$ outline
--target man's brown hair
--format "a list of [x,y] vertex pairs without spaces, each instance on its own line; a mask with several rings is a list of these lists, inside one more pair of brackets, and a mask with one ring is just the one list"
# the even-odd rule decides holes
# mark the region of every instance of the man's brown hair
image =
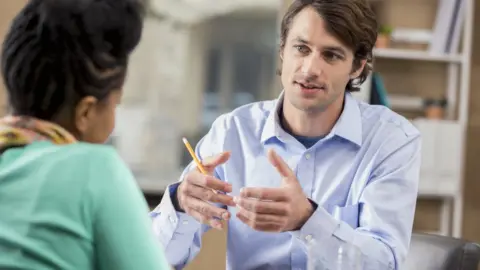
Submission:
[[280,42],[280,50],[283,51],[288,34],[293,20],[300,11],[307,7],[313,7],[316,11],[323,19],[327,28],[327,31],[352,50],[354,55],[353,66],[353,71],[359,68],[362,60],[366,60],[367,62],[362,72],[358,78],[351,79],[347,84],[346,91],[351,92],[360,90],[360,85],[365,81],[372,69],[371,65],[373,48],[377,38],[377,33],[378,27],[376,17],[366,0],[295,0],[289,7],[283,18],[281,23]]

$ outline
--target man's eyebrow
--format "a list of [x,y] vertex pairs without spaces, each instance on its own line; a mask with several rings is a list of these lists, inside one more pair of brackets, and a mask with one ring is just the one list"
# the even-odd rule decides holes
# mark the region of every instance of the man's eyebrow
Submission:
[[299,43],[306,44],[310,44],[307,40],[301,37],[297,37],[293,40]]
[[326,46],[325,45],[324,50],[326,50],[339,53],[343,55],[346,55],[346,53],[345,49],[339,46]]

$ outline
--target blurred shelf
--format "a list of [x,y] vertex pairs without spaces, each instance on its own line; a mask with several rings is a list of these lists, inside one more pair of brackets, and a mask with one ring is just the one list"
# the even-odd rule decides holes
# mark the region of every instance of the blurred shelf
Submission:
[[445,233],[444,233],[441,231],[425,231],[419,230],[421,231],[416,231],[416,232],[425,234],[434,235],[446,236]]
[[153,194],[160,194],[164,192],[168,185],[163,181],[154,181],[144,178],[137,178],[137,183],[141,190],[146,193]]
[[458,63],[462,63],[462,55],[458,54],[433,54],[426,51],[412,50],[394,49],[384,48],[386,49],[375,48],[372,55],[376,58],[394,59],[405,60],[433,61],[434,62]]
[[388,95],[388,99],[392,110],[413,111],[419,111],[423,110],[423,98],[419,97],[412,96],[394,95]]
[[135,179],[136,179],[138,185],[142,191],[142,192],[150,194],[163,194],[164,192],[170,184],[177,182],[179,177],[181,174],[181,170],[179,170],[179,172],[175,174],[171,174],[171,176],[148,177],[147,177],[139,175],[135,175]]
[[433,180],[435,179],[423,178],[421,177],[420,182],[419,180],[418,195],[419,197],[428,198],[454,198],[460,194],[458,188],[458,181],[445,181],[442,183],[435,183]]

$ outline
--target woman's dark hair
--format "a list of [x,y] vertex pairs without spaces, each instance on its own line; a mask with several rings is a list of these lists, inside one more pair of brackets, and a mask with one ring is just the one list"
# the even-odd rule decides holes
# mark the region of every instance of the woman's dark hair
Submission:
[[1,60],[2,72],[8,93],[10,105],[14,114],[31,116],[46,120],[50,120],[65,109],[73,109],[80,99],[86,96],[93,96],[100,100],[106,99],[109,93],[122,87],[126,74],[129,55],[139,43],[143,26],[144,4],[139,0],[30,0],[13,21],[4,41]]
[[280,36],[280,49],[283,50],[293,20],[300,11],[309,6],[313,8],[323,19],[329,32],[352,50],[354,54],[353,68],[358,69],[362,60],[366,60],[367,64],[358,78],[350,80],[347,85],[346,90],[350,92],[358,91],[360,86],[366,79],[371,71],[372,53],[377,37],[377,33],[378,27],[375,15],[366,0],[295,0],[289,7],[284,16],[281,23]]

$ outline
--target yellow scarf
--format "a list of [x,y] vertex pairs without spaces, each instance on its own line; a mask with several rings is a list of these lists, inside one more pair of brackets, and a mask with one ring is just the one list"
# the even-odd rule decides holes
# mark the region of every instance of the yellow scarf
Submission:
[[50,141],[56,144],[68,144],[76,142],[75,137],[63,128],[56,124],[31,117],[21,116],[8,116],[0,119],[0,153],[4,152],[7,149],[13,147],[24,146],[36,141]]

